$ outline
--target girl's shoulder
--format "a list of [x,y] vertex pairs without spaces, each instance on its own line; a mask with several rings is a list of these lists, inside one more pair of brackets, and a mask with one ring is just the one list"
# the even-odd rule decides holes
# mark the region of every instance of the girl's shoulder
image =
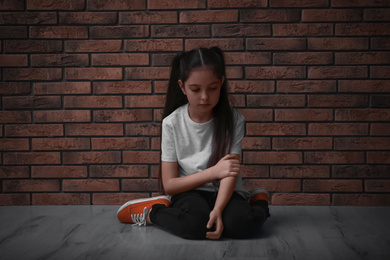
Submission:
[[232,108],[233,120],[236,122],[240,122],[245,121],[245,118],[240,111],[234,108]]
[[188,105],[189,104],[185,104],[185,105],[179,107],[170,114],[164,118],[162,122],[164,124],[162,125],[170,124],[174,124],[179,120],[182,118],[183,118],[184,114],[187,110],[186,109]]

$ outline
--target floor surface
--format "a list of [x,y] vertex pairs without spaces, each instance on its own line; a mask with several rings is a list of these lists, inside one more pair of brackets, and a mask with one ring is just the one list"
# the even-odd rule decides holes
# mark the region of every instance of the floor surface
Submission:
[[328,207],[306,206],[271,206],[271,217],[265,224],[261,233],[256,238],[243,240],[222,239],[218,241],[194,241],[181,239],[156,227],[141,227],[118,223],[116,216],[117,206],[2,206],[0,210],[0,260],[25,259],[132,259],[187,259],[333,259],[390,259],[390,207]]

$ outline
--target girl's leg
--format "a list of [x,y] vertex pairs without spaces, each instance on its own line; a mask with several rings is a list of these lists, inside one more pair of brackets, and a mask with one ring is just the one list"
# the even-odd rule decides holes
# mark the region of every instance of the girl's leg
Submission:
[[246,199],[245,199],[240,195],[238,193],[234,192],[229,202],[225,208],[223,214],[223,218],[224,228],[223,235],[227,237],[234,238],[245,238],[255,234],[261,227],[266,220],[268,216],[268,203],[265,201],[257,201],[251,206]]
[[190,239],[205,239],[205,235],[208,230],[207,230],[206,226],[209,219],[210,208],[207,197],[207,193],[199,191],[190,191],[179,194],[173,196],[171,200],[171,206],[167,207],[161,204],[154,205],[150,213],[150,219],[152,223],[157,225],[183,238]]

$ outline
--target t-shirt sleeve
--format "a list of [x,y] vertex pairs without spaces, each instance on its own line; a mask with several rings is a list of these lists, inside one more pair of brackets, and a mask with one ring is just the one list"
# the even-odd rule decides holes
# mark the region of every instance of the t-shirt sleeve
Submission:
[[163,120],[162,125],[161,147],[161,160],[167,162],[176,162],[177,160],[176,148],[175,143],[174,132],[173,125],[169,122]]
[[234,128],[234,132],[233,134],[234,136],[230,152],[232,154],[241,154],[242,146],[242,137],[243,139],[245,128],[244,130],[245,124],[245,119],[243,115],[239,112],[237,110],[233,110],[234,120],[235,123]]

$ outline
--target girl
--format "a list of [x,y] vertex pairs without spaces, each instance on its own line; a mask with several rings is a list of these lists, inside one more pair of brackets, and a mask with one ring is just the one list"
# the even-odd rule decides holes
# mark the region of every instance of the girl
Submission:
[[118,220],[124,223],[133,223],[141,226],[155,224],[181,237],[189,239],[219,239],[222,235],[233,238],[247,237],[255,232],[265,221],[268,217],[268,192],[263,189],[257,189],[250,194],[243,188],[241,175],[239,174],[240,166],[241,143],[244,133],[244,118],[238,111],[231,108],[228,100],[226,76],[224,59],[222,51],[215,46],[209,49],[203,48],[179,54],[174,58],[171,73],[163,116],[161,142],[161,158],[160,185],[166,195],[152,198],[128,201],[117,212]]

